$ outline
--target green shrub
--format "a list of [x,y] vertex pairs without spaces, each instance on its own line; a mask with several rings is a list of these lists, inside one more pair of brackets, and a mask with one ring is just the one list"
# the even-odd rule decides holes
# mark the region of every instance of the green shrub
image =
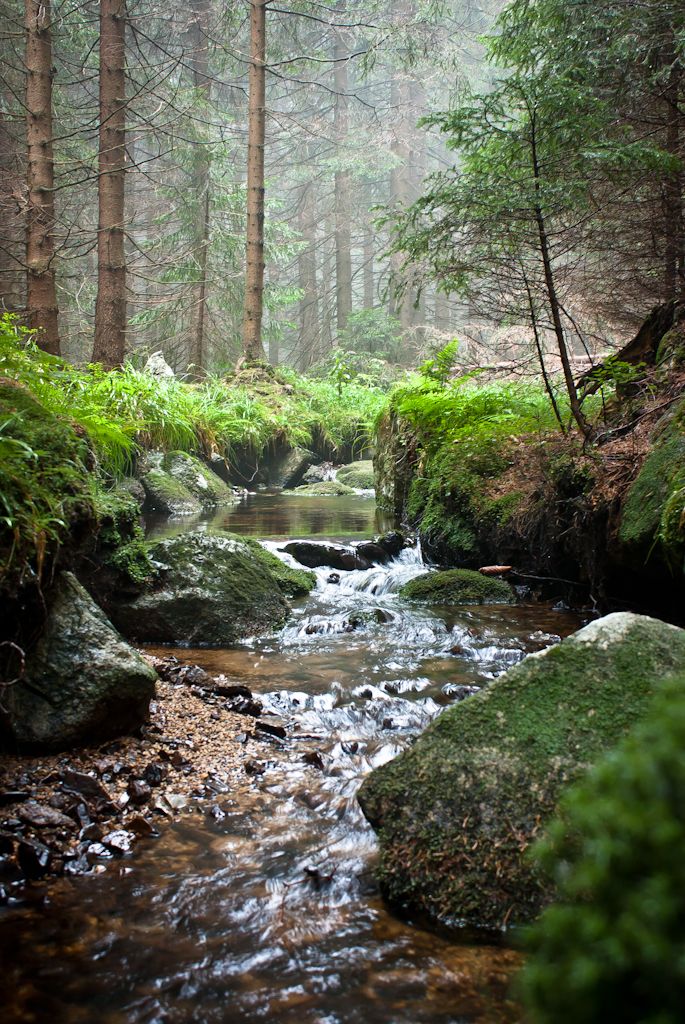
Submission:
[[680,1024],[685,1004],[685,762],[685,677],[664,683],[647,717],[563,799],[558,817],[548,829],[548,838],[535,848],[535,857],[555,882],[559,898],[528,931],[526,941],[531,956],[521,978],[521,987],[531,1020],[537,1024],[601,1024],[612,1021],[646,1024]]

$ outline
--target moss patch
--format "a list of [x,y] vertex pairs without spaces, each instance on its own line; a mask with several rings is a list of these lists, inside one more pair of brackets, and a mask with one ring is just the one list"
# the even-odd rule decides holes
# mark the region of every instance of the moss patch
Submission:
[[273,576],[284,595],[293,598],[308,595],[316,585],[316,575],[312,572],[303,569],[299,570],[287,565],[275,555],[266,549],[252,538],[243,538],[257,557]]
[[142,584],[152,578],[154,571],[139,521],[140,513],[140,506],[125,487],[118,487],[112,490],[96,489],[95,500],[99,530],[97,539],[99,553],[105,566],[113,569],[124,577],[126,581],[136,584]]
[[511,604],[515,602],[515,595],[511,587],[504,581],[483,575],[474,571],[462,569],[455,569],[424,574],[411,580],[401,588],[400,595],[408,599],[436,605],[451,605],[493,603]]
[[298,487],[283,493],[295,495],[318,496],[342,496],[355,494],[355,489],[337,481],[324,481],[319,483],[315,483]]
[[336,479],[349,487],[368,490],[374,488],[374,475],[373,462],[369,460],[350,464],[342,467],[337,472]]
[[532,918],[551,895],[551,888],[524,853],[556,806],[561,791],[604,751],[612,747],[644,712],[660,679],[685,667],[685,631],[642,616],[618,614],[599,620],[544,653],[529,657],[474,696],[442,713],[411,749],[367,777],[358,795],[364,812],[379,833],[381,846],[380,881],[387,898],[448,924],[464,923],[491,928]]
[[682,514],[682,492],[685,487],[685,403],[680,404],[643,464],[638,476],[630,488],[623,505],[618,539],[625,545],[640,551],[645,559],[657,548],[668,564],[682,570],[682,551],[685,540],[685,520]]

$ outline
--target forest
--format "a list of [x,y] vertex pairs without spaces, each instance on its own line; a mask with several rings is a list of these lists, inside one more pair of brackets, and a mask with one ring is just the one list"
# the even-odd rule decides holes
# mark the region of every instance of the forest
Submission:
[[675,0],[186,0],[0,0],[0,958],[0,995],[9,1023],[135,1024],[272,1020],[281,1024],[680,1024],[685,993],[684,819],[685,645],[685,8]]

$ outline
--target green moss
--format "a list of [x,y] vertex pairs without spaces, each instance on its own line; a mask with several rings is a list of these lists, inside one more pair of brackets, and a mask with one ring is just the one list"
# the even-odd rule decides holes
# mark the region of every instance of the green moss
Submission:
[[351,487],[337,481],[323,481],[323,482],[300,486],[284,492],[283,494],[299,496],[303,495],[310,496],[342,496],[355,494],[355,490]]
[[283,594],[287,597],[293,597],[307,596],[316,585],[316,575],[312,572],[302,569],[295,569],[287,565],[273,553],[267,550],[255,540],[251,538],[245,538],[246,542],[254,552],[256,556],[275,578]]
[[411,580],[401,588],[400,595],[409,599],[437,605],[496,603],[510,604],[515,602],[515,596],[512,589],[506,582],[467,569],[454,569],[425,574]]
[[489,927],[532,918],[551,895],[551,885],[524,853],[556,806],[561,791],[607,749],[614,745],[644,712],[659,681],[685,666],[685,631],[641,616],[611,615],[541,654],[528,658],[474,696],[442,713],[408,752],[372,773],[362,786],[359,797],[366,815],[379,832],[381,847],[380,879],[385,893],[393,901],[416,908],[446,923],[468,922]]
[[656,366],[660,367],[667,364],[670,369],[681,366],[685,361],[685,327],[683,323],[679,323],[665,334],[662,338],[658,346],[656,354]]
[[[681,528],[677,528],[673,514],[674,495],[685,486],[685,440],[680,419],[681,406],[665,431],[645,460],[638,476],[630,488],[623,505],[619,530],[619,539],[623,544],[642,549],[646,558],[651,551],[654,542],[665,543],[668,553],[673,544],[679,545],[678,535],[682,533]],[[662,521],[665,515],[668,522]]]
[[39,582],[49,571],[61,547],[74,542],[94,524],[93,500],[89,483],[93,465],[92,453],[84,437],[66,420],[48,411],[24,388],[8,382],[0,382],[0,587],[11,593],[25,578]]
[[185,485],[160,468],[153,468],[141,479],[146,492],[147,503],[153,509],[170,514],[191,514],[202,511],[202,505],[191,493]]
[[372,461],[367,461],[362,461],[341,467],[337,472],[336,479],[347,486],[358,489],[374,489],[374,471]]
[[94,491],[96,512],[98,523],[98,548],[104,564],[114,569],[125,578],[136,584],[143,584],[152,578],[154,570],[150,560],[139,520],[140,514],[140,507],[133,497],[122,487],[106,490],[97,484]]

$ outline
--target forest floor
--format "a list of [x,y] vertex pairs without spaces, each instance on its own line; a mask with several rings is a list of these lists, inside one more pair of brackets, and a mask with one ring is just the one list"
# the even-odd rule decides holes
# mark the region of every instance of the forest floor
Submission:
[[126,736],[78,750],[51,754],[4,756],[0,765],[0,901],[24,897],[35,884],[64,874],[73,875],[102,872],[107,861],[128,853],[135,844],[153,836],[178,815],[195,810],[216,817],[222,817],[221,801],[243,793],[264,770],[260,758],[273,759],[285,735],[285,725],[260,714],[261,706],[245,687],[237,686],[223,676],[212,677],[197,667],[184,665],[173,658],[159,659],[147,656],[160,675],[149,718],[137,736]]

